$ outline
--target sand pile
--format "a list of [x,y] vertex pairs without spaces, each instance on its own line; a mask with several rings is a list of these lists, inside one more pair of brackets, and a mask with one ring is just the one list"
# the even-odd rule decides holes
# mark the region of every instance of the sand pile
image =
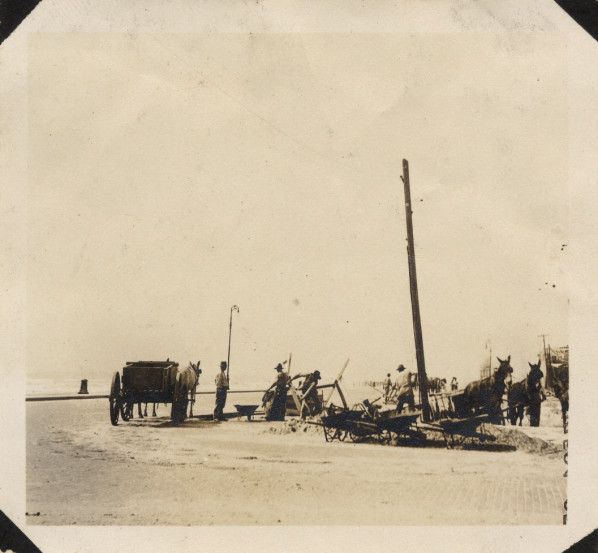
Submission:
[[[485,425],[484,432],[496,437],[496,443],[512,446],[521,451],[546,456],[553,456],[562,455],[564,450],[562,439],[555,439],[553,433],[546,433],[540,434],[542,428],[536,429],[537,428],[507,426]],[[530,432],[541,430],[533,434]]]
[[283,422],[272,422],[259,433],[278,434],[307,433],[322,433],[321,427],[315,424],[311,424],[311,422],[316,422],[318,419],[311,419],[304,421],[304,420],[292,418],[293,419],[288,419]]

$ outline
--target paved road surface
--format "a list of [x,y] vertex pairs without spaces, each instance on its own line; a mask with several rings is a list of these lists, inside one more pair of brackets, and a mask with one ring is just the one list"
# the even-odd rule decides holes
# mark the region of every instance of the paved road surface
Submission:
[[518,451],[474,451],[382,446],[371,444],[326,444],[315,426],[304,432],[286,433],[282,423],[231,421],[223,423],[193,422],[178,428],[170,427],[166,419],[135,421],[115,427],[109,425],[106,401],[28,405],[27,511],[41,515],[28,517],[29,524],[369,524],[561,524],[566,480],[562,475],[565,466],[559,457],[534,455]]

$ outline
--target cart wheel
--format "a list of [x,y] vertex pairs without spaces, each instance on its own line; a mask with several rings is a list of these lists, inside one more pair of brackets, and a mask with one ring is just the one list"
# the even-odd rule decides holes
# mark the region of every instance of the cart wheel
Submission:
[[121,389],[120,380],[120,375],[116,371],[112,378],[109,398],[110,416],[111,424],[115,426],[118,424],[119,413],[120,409],[120,400],[121,402],[120,393]]

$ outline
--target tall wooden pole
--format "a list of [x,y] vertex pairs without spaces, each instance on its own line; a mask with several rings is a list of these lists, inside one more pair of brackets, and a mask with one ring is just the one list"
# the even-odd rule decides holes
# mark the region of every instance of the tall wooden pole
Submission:
[[428,396],[428,384],[425,366],[424,352],[417,284],[412,217],[408,160],[403,159],[403,175],[401,178],[404,184],[405,205],[407,232],[407,247],[412,313],[418,375],[418,380],[424,421],[430,422],[430,408]]

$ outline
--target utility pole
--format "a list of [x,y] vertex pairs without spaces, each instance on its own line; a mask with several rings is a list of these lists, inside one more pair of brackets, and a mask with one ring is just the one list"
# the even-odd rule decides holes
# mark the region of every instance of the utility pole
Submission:
[[229,376],[230,362],[231,341],[232,331],[232,317],[233,311],[235,311],[239,314],[239,307],[235,305],[233,305],[230,310],[229,331],[228,349],[227,362],[227,379],[229,382],[229,386],[230,384]]
[[543,334],[539,335],[543,340],[543,350],[544,354],[546,375],[545,380],[545,387],[548,389],[552,389],[553,384],[552,381],[553,380],[552,376],[552,368],[550,356],[550,351],[547,352],[545,338],[549,335]]
[[403,175],[400,177],[404,184],[404,188],[407,234],[407,248],[413,323],[419,386],[424,421],[429,423],[431,414],[428,396],[428,385],[425,365],[423,341],[418,295],[414,246],[411,201],[410,191],[409,170],[408,161],[403,158]]

